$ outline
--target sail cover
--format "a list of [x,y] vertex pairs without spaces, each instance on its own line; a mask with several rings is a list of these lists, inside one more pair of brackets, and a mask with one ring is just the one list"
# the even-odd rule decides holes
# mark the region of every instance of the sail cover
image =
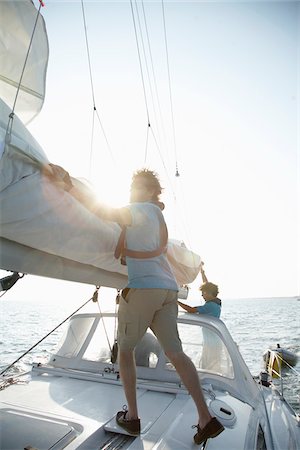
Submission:
[[[48,40],[43,17],[38,12],[31,0],[0,0],[0,96],[12,110],[14,104],[19,84],[20,86],[16,104],[15,111],[24,123],[28,123],[32,118],[36,116],[42,107],[45,94],[45,83],[49,49],[48,48]],[[26,64],[25,63],[26,57],[29,47],[30,47]]]
[[[119,224],[102,221],[89,211],[67,192],[61,189],[43,174],[42,167],[50,162],[43,150],[24,125],[36,115],[42,106],[45,92],[45,80],[48,55],[48,41],[43,19],[30,0],[0,0],[0,198],[0,268],[2,269],[110,287],[123,288],[127,282],[127,268],[114,258],[114,252],[120,233]],[[190,283],[194,280],[200,269],[200,257],[189,250],[182,243],[169,240],[167,255],[179,285]],[[7,130],[19,83],[20,87],[11,129],[8,137]],[[36,27],[21,84],[20,80],[35,23]]]

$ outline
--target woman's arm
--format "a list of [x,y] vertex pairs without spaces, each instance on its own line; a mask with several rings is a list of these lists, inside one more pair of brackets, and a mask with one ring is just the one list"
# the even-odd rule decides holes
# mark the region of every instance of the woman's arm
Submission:
[[207,278],[203,267],[204,263],[202,261],[201,263],[200,271],[201,273],[202,279],[203,283],[204,283],[208,282],[208,279]]
[[178,302],[179,306],[180,306],[186,311],[189,313],[197,313],[197,307],[192,307],[179,301]]

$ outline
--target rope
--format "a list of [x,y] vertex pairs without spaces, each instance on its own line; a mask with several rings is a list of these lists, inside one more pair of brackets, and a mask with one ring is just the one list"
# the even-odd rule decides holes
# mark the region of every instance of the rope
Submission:
[[6,131],[5,142],[8,143],[10,139],[10,137],[12,130],[14,115],[15,108],[21,85],[26,66],[28,58],[31,48],[35,31],[40,13],[40,9],[44,5],[42,1],[40,1],[40,5],[37,14],[33,29],[28,48],[24,63],[22,70],[15,97],[12,110],[10,114],[9,115],[9,119]]
[[150,58],[152,73],[154,84],[155,91],[158,107],[161,125],[161,126],[163,133],[164,141],[165,139],[165,129],[164,124],[159,97],[158,92],[156,77],[155,73],[153,60],[150,42],[147,23],[145,11],[144,4],[143,0],[142,1],[142,8],[146,34],[148,47],[149,54]]
[[[141,23],[137,4],[137,0],[135,0],[136,13],[140,36],[142,47],[144,58],[146,70],[150,93],[152,102],[154,118],[155,120],[155,125],[157,130],[159,136],[159,130],[158,119],[156,109],[153,92],[151,79],[150,75],[148,61],[144,41]],[[148,46],[148,50],[150,55],[150,60],[152,68],[152,73],[154,80],[154,84],[156,87],[155,78],[152,56],[147,24],[144,7],[142,3],[143,11],[143,15]],[[156,89],[157,100],[158,98],[158,94]],[[159,99],[158,104],[159,106]]]
[[191,241],[189,232],[189,228],[187,225],[187,223],[191,223],[191,219],[190,221],[189,216],[186,206],[186,202],[183,187],[181,182],[180,181],[180,177],[178,180],[178,185],[180,189],[180,191],[182,202],[182,207],[183,211],[182,218],[182,222],[183,230],[185,234],[187,241],[188,246],[191,248]]
[[146,142],[145,151],[144,161],[144,165],[146,165],[147,157],[148,145],[149,135],[150,123],[148,123],[147,126]]
[[169,56],[167,40],[166,23],[165,18],[164,1],[162,0],[162,4],[163,22],[164,27],[165,47],[166,51],[167,67],[168,74],[169,90],[170,105],[171,113],[172,126],[173,136],[174,150],[176,165],[176,176],[179,176],[177,160],[176,136],[175,133],[175,125],[173,107],[172,93],[171,84],[171,80],[169,62]]
[[[146,145],[144,159],[144,163],[146,163],[147,157],[149,134],[149,129],[150,131],[160,158],[174,198],[174,202],[176,202],[176,195],[173,184],[170,178],[162,153],[150,122],[149,114],[149,110],[142,64],[140,48],[138,40],[137,29],[132,0],[130,0],[131,10],[135,34],[136,44],[138,55],[141,76],[148,122],[147,127]],[[176,161],[176,170],[175,177],[179,177],[176,149],[175,126],[173,110],[171,83],[169,64],[165,17],[164,12],[164,6],[163,8],[163,19],[167,62],[169,86],[169,90],[171,109],[173,133],[174,145]],[[156,81],[149,36],[143,0],[142,2],[142,7],[149,52],[153,76],[160,113],[161,113]],[[136,11],[141,37],[142,45],[150,87],[150,91],[152,95],[151,85],[146,56],[145,48],[143,40],[141,27],[139,19],[137,3],[135,0]],[[154,115],[155,113],[155,106],[154,108]],[[163,125],[162,127],[164,132]]]
[[139,63],[141,76],[143,89],[145,103],[147,116],[148,124],[150,124],[149,111],[148,105],[144,78],[142,65],[140,51],[137,34],[136,24],[134,14],[132,2],[132,0],[130,0],[131,10],[133,23],[134,27],[136,44],[137,48]]
[[120,299],[121,292],[118,288],[117,293],[117,295],[115,303],[115,313],[114,330],[114,342],[118,341],[117,340],[117,312],[118,306]]
[[97,305],[99,310],[100,317],[102,321],[103,325],[103,327],[107,341],[109,347],[110,353],[112,352],[112,348],[110,343],[109,340],[108,334],[107,331],[105,324],[104,318],[100,307],[99,301],[97,301]]
[[96,106],[94,86],[92,72],[92,67],[91,62],[89,45],[87,31],[86,17],[85,15],[84,2],[85,1],[81,0],[81,3],[83,20],[85,39],[86,47],[88,62],[90,82],[91,88],[93,107],[93,116],[91,145],[90,156],[89,172],[91,172],[93,147],[94,137],[94,125],[95,113],[101,128],[107,146],[113,161],[116,165],[116,161],[115,159],[110,145],[106,134]]
[[[300,377],[300,373],[295,369],[275,350],[268,349],[269,352],[274,354],[274,355],[277,360],[281,360],[284,364],[285,365],[294,372],[299,377]],[[278,374],[272,367],[272,372],[274,372],[277,376],[281,377],[281,373]]]
[[0,376],[4,374],[6,372],[13,366],[21,359],[37,346],[50,335],[55,331],[63,324],[79,311],[81,309],[92,300],[94,301],[95,296],[96,291],[97,293],[97,288],[96,290],[92,297],[65,319],[58,325],[48,333],[41,339],[29,349],[18,358],[1,372]]
[[91,63],[89,47],[88,39],[87,34],[87,30],[85,14],[84,5],[83,0],[81,0],[82,11],[84,27],[85,35],[85,39],[87,52],[89,71],[90,78],[92,97],[93,105],[95,108],[95,102],[94,89],[92,73],[91,67]]
[[[145,156],[144,160],[146,161],[147,152],[148,146],[148,136],[149,128],[151,128],[151,132],[157,149],[161,160],[172,190],[173,191],[172,183],[171,183],[167,168],[163,157],[157,140],[152,129],[151,124],[146,90],[145,81],[142,64],[140,47],[138,38],[136,22],[132,2],[132,0],[130,0],[132,17],[133,21],[137,49],[142,83],[143,88],[145,105],[147,116],[148,123],[147,126],[147,136]],[[149,72],[148,67],[146,54],[142,32],[139,16],[137,4],[136,0],[135,0],[137,20],[138,22],[140,32],[142,47],[148,78],[149,87],[151,95],[153,106],[154,115],[157,128],[158,130],[158,124],[156,112],[154,103],[153,94]],[[157,96],[158,99],[158,96],[155,76],[154,72],[152,55],[145,12],[144,7],[143,8],[143,12],[147,39],[153,75],[155,83]],[[158,104],[160,104],[159,99],[158,100]]]
[[159,154],[164,168],[173,194],[174,198],[176,198],[175,192],[173,187],[172,182],[169,176],[164,160],[159,146],[155,136],[153,130],[149,124],[150,129],[157,149]]

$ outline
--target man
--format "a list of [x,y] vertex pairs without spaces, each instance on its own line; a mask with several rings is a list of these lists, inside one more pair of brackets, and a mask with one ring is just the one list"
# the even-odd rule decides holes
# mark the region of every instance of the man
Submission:
[[[195,366],[183,351],[177,328],[177,317],[178,311],[177,298],[178,286],[166,256],[167,233],[163,216],[161,210],[165,207],[159,200],[162,189],[156,174],[150,170],[142,169],[133,175],[130,194],[130,204],[123,208],[115,209],[92,205],[82,197],[81,193],[68,185],[69,192],[95,214],[102,219],[119,223],[125,229],[125,247],[121,250],[126,259],[128,271],[128,283],[127,288],[123,290],[118,313],[118,342],[120,374],[127,402],[128,408],[117,413],[116,420],[118,424],[130,434],[136,435],[140,434],[140,420],[138,414],[136,391],[136,369],[134,355],[134,350],[136,346],[150,327],[158,339],[168,358],[174,366],[193,399],[196,405],[199,417],[196,434],[193,440],[198,444],[221,433],[224,429],[222,425],[215,417],[211,417],[205,402]],[[59,177],[66,182],[68,177],[60,172]],[[55,177],[56,167],[52,165],[52,176]]]

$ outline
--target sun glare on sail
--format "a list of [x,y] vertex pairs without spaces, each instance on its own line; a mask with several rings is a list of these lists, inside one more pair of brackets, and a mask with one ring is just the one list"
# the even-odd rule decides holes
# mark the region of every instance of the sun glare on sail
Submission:
[[121,207],[129,203],[129,196],[130,184],[129,179],[126,183],[125,177],[121,181],[118,177],[114,178],[112,171],[107,173],[102,173],[100,177],[96,180],[92,180],[91,187],[96,199],[100,202],[112,207]]

